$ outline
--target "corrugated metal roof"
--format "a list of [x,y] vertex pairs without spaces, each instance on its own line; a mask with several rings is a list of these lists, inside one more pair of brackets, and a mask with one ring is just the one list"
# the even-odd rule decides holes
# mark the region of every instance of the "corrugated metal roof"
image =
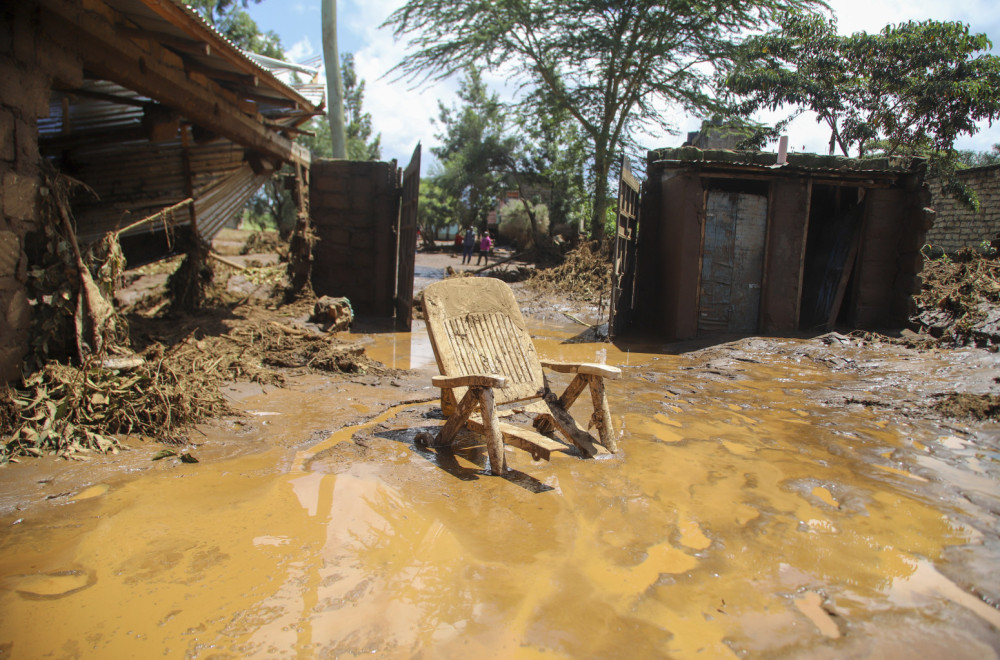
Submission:
[[802,153],[789,153],[785,165],[777,165],[778,153],[719,150],[703,150],[693,147],[682,147],[648,151],[647,163],[672,168],[693,168],[713,170],[734,170],[779,173],[798,172],[847,176],[895,176],[916,171],[924,167],[924,159],[905,157],[887,157],[860,159]]
[[[228,139],[202,131],[168,107],[169,99],[155,100],[110,81],[86,79],[78,89],[52,91],[49,116],[38,121],[40,151],[56,163],[60,170],[88,185],[98,195],[79,194],[73,203],[81,241],[90,242],[117,228],[147,216],[191,196],[195,199],[196,228],[203,239],[210,240],[244,205],[270,176],[265,170],[257,174],[248,162],[247,148]],[[295,69],[306,75],[315,68],[269,60],[262,62],[238,49],[195,11],[175,0],[104,0],[126,20],[116,24],[126,37],[156,40],[182,57],[186,68],[193,67],[239,97],[255,101],[255,112],[247,112],[277,132],[300,124],[317,112],[323,101],[323,85],[314,82],[315,74],[305,83],[286,84],[279,76],[281,70]],[[188,224],[191,215],[185,210],[174,219],[180,224]],[[134,233],[149,231],[150,227],[140,227]]]
[[[318,110],[314,104],[277,78],[273,73],[255,61],[246,53],[236,46],[192,8],[176,0],[104,0],[108,5],[120,13],[138,28],[149,33],[182,40],[202,40],[211,47],[208,53],[184,50],[183,57],[204,68],[235,75],[246,74],[251,77],[246,84],[230,83],[229,87],[276,101],[295,100],[307,113]],[[165,43],[165,47],[171,48],[171,44]]]

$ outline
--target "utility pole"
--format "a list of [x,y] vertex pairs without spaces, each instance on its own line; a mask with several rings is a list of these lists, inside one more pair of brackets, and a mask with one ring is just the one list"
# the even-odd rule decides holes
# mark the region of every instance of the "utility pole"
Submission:
[[339,52],[337,42],[336,0],[321,0],[322,40],[327,82],[327,112],[331,130],[332,154],[333,158],[346,159],[346,141],[343,106],[343,90]]

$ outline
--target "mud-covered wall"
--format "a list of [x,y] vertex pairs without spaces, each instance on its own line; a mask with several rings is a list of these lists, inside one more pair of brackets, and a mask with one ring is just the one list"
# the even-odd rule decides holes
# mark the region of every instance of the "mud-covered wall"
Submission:
[[21,364],[28,347],[31,310],[26,293],[27,263],[24,247],[27,234],[38,227],[40,183],[37,120],[48,115],[50,91],[54,81],[69,87],[80,86],[83,70],[78,59],[47,34],[34,3],[9,2],[0,4],[0,380],[9,381],[20,377]]
[[355,313],[362,316],[393,317],[394,308],[396,253],[396,229],[399,211],[399,174],[395,163],[331,160],[313,160],[311,168],[310,199],[310,216],[319,241],[313,249],[314,261],[312,275],[313,288],[318,295],[345,296],[351,301]]
[[810,186],[807,180],[799,178],[789,179],[776,179],[771,185],[769,193],[769,217],[768,240],[760,306],[760,328],[763,333],[774,333],[785,332],[798,327],[798,314],[802,281],[801,272],[806,243],[810,198]]
[[927,242],[942,249],[946,252],[953,253],[964,247],[977,246],[984,240],[991,240],[1000,236],[1000,165],[965,170],[959,173],[959,178],[978,193],[981,208],[978,213],[949,197],[941,194],[939,181],[932,181],[930,186],[933,196],[932,203],[937,215],[933,226],[926,236]]

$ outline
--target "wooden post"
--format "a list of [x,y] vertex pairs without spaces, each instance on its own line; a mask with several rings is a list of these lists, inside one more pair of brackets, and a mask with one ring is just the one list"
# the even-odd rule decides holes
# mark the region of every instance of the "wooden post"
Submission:
[[589,381],[589,385],[594,408],[593,418],[598,429],[601,444],[614,454],[618,450],[611,419],[611,415],[603,380],[600,376],[589,376],[584,377]]

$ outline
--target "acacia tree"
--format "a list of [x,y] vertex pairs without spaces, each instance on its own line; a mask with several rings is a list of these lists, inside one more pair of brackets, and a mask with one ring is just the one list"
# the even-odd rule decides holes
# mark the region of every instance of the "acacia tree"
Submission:
[[[979,122],[1000,117],[1000,58],[984,52],[993,46],[985,34],[972,34],[966,25],[955,22],[924,21],[889,25],[877,34],[858,33],[848,36],[837,35],[835,20],[811,16],[792,16],[783,21],[780,29],[749,38],[741,46],[732,70],[724,77],[724,87],[743,102],[737,108],[744,117],[763,109],[793,108],[792,113],[763,136],[772,137],[795,115],[810,109],[831,130],[830,154],[838,147],[843,155],[894,154],[919,154],[931,157],[931,172],[941,176],[947,190],[963,199],[971,192],[953,178],[957,155],[953,146],[957,136],[976,134]],[[965,200],[976,204],[974,196]]]
[[740,32],[774,24],[779,16],[823,5],[819,0],[622,0],[612,3],[605,0],[410,0],[388,18],[384,25],[392,28],[397,38],[409,38],[410,53],[394,69],[401,77],[420,82],[443,79],[474,64],[503,71],[529,91],[527,104],[567,113],[590,139],[594,177],[591,234],[602,239],[607,201],[609,170],[619,148],[632,142],[636,129],[655,126],[672,130],[661,114],[664,103],[705,114],[718,110],[716,102],[708,93],[712,65],[727,61]]

